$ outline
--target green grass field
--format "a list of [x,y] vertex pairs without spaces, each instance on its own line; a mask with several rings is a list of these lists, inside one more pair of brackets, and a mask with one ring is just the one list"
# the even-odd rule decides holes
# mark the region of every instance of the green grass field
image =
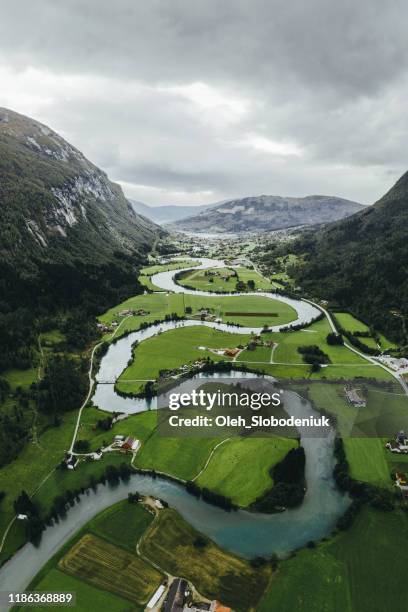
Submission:
[[[265,324],[274,325],[288,323],[296,318],[296,313],[294,309],[280,301],[259,296],[200,296],[176,294],[163,292],[159,293],[139,295],[125,301],[111,309],[98,319],[105,324],[111,324],[114,320],[122,325],[114,337],[119,337],[128,332],[139,329],[142,323],[150,324],[156,320],[164,320],[166,315],[174,313],[180,316],[195,316],[201,308],[209,309],[211,313],[218,318],[245,326],[261,327]],[[142,316],[137,315],[128,317],[124,319],[117,314],[121,311],[128,309],[134,310],[143,309],[150,314]],[[270,316],[246,316],[246,312],[257,313],[270,313]],[[235,316],[226,316],[226,312],[239,312],[243,314]],[[191,307],[192,315],[186,314],[185,308]]]
[[269,472],[274,465],[283,459],[290,449],[298,446],[294,439],[278,438],[239,438],[235,437],[222,444],[215,452],[205,470],[196,481],[201,487],[205,487],[231,498],[234,503],[243,507],[250,505],[253,501],[274,485]]
[[[195,270],[184,273],[177,282],[183,286],[187,285],[195,289],[213,292],[229,292],[236,291],[236,284],[238,279],[246,283],[250,280],[253,280],[255,284],[255,290],[260,290],[269,291],[274,288],[274,284],[269,280],[264,277],[255,270],[242,267],[235,268],[237,277],[231,275],[233,268],[215,268],[207,270]],[[204,273],[206,272],[214,273],[212,276]],[[224,280],[223,276],[229,276]]]
[[119,337],[129,331],[139,329],[142,323],[150,324],[155,320],[163,320],[166,314],[176,313],[180,316],[184,315],[183,296],[180,294],[168,294],[164,293],[146,294],[138,295],[128,299],[109,310],[98,319],[103,323],[110,324],[114,321],[121,323],[124,319],[117,314],[123,310],[135,310],[142,309],[150,314],[142,316],[133,316],[126,318],[116,336]]
[[194,267],[199,265],[199,262],[189,259],[185,259],[166,264],[155,264],[141,269],[139,274],[150,276],[160,272],[175,270],[190,267]]
[[293,558],[281,563],[278,574],[272,580],[267,594],[258,608],[258,612],[269,612],[274,609],[283,612],[372,612],[380,612],[401,608],[401,601],[405,599],[405,571],[408,561],[408,552],[402,544],[408,536],[408,523],[406,515],[400,512],[384,513],[364,508],[357,517],[351,529],[338,535],[334,540],[320,544],[313,550],[303,550]]
[[[382,368],[369,362],[344,346],[333,346],[328,344],[326,339],[328,334],[331,330],[327,319],[322,319],[305,329],[294,332],[283,332],[262,334],[262,339],[274,341],[277,345],[273,353],[273,365],[270,364],[271,352],[262,347],[258,347],[253,351],[246,350],[238,356],[237,362],[249,362],[253,365],[257,362],[257,367],[269,374],[289,378],[297,378],[310,377],[314,379],[326,378],[331,379],[351,379],[357,376],[382,380],[393,380],[391,375]],[[310,375],[310,366],[304,363],[301,356],[297,350],[299,346],[313,345],[317,344],[330,358],[331,364],[321,368],[319,372]]]
[[137,543],[143,534],[153,521],[153,515],[149,512],[140,504],[131,504],[126,499],[111,506],[99,514],[88,523],[87,527],[92,533],[109,541],[114,544],[135,553]]
[[194,437],[174,438],[168,438],[155,431],[143,445],[138,453],[134,462],[134,466],[169,473],[184,480],[192,480],[204,466],[212,450],[223,438],[199,438]]
[[166,369],[174,369],[199,359],[209,357],[215,361],[227,358],[199,348],[204,346],[208,349],[231,348],[235,347],[242,343],[248,342],[250,336],[219,331],[198,324],[198,326],[175,329],[149,339],[141,343],[134,352],[134,358],[132,363],[120,376],[117,383],[117,388],[123,392],[139,392],[145,383],[131,382],[149,379],[156,379],[160,371]]
[[[239,296],[209,297],[203,296],[185,295],[185,307],[191,306],[193,315],[201,309],[209,309],[211,314],[221,319],[225,322],[232,322],[247,327],[259,328],[265,325],[276,325],[289,323],[297,318],[297,314],[295,309],[281,301],[260,296]],[[259,316],[255,315],[260,312]]]
[[[106,591],[103,591],[89,584],[78,578],[69,575],[57,569],[51,569],[45,576],[35,587],[35,591],[68,592],[74,592],[76,595],[76,602],[74,608],[76,612],[88,612],[92,610],[119,612],[130,612],[130,605],[129,601]],[[47,606],[30,606],[30,610],[37,612],[49,612],[53,607],[49,605]],[[142,612],[143,607],[131,605],[132,612]]]
[[[0,474],[0,489],[7,494],[2,502],[0,516],[0,532],[3,533],[8,523],[14,515],[13,502],[23,488],[29,493],[32,493],[47,475],[52,471],[62,458],[64,449],[68,449],[72,435],[76,413],[69,413],[64,415],[61,425],[56,428],[51,428],[44,432],[39,438],[38,444],[29,443],[25,445],[17,459],[1,469]],[[19,522],[13,529],[6,541],[5,546],[0,556],[4,560],[19,546],[24,542],[24,526]]]

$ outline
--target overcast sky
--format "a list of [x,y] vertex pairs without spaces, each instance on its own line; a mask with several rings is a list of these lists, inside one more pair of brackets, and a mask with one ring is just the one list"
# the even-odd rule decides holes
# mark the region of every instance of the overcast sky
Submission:
[[2,0],[0,22],[0,104],[38,119],[59,132],[123,187],[127,196],[152,204],[195,204],[242,196],[265,194],[297,196],[317,194],[337,195],[369,204],[379,198],[408,167],[408,40],[407,35],[408,3],[403,0],[222,0]]

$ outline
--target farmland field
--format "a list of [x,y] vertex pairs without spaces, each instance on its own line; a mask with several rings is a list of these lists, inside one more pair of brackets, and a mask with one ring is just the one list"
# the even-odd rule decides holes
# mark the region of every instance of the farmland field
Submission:
[[130,554],[121,548],[93,535],[86,534],[70,549],[58,563],[58,567],[65,572],[81,579],[100,589],[108,591],[141,605],[147,602],[151,595],[158,587],[163,577],[158,571],[134,554]]
[[142,545],[142,553],[173,575],[182,576],[191,581],[202,594],[210,598],[216,598],[224,604],[228,605],[238,612],[246,612],[257,603],[265,589],[269,579],[270,571],[269,567],[254,569],[244,560],[222,550],[214,543],[205,537],[206,545],[198,548],[194,543],[199,535],[197,531],[186,522],[174,510],[168,509],[161,512],[144,539]]

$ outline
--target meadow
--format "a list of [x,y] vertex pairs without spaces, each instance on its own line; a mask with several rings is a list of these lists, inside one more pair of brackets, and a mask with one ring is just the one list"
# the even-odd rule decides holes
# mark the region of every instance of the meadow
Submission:
[[234,503],[242,507],[248,506],[258,497],[273,486],[273,480],[270,474],[270,469],[277,463],[283,459],[290,449],[297,446],[297,442],[292,439],[275,437],[259,438],[244,437],[235,437],[228,440],[219,447],[212,456],[208,465],[196,481],[199,486],[204,487],[231,498]]

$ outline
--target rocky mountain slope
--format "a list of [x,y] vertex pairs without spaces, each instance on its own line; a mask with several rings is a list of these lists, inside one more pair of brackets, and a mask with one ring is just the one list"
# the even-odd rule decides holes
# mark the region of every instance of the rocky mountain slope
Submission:
[[296,198],[263,195],[258,197],[248,197],[229,201],[183,220],[177,224],[178,229],[182,229],[187,231],[216,233],[222,232],[268,231],[298,226],[326,223],[349,216],[364,208],[361,204],[340,198],[319,195]]
[[105,173],[92,164],[80,152],[49,128],[33,120],[6,109],[0,109],[0,287],[7,296],[8,303],[19,302],[23,294],[28,302],[42,303],[51,300],[80,302],[80,296],[84,291],[102,296],[111,294],[120,286],[123,273],[129,279],[130,271],[141,262],[160,229],[149,220],[135,213],[119,186],[111,182]]
[[407,342],[406,319],[408,315],[408,271],[406,265],[408,258],[408,173],[405,173],[384,197],[372,206],[349,218],[312,233],[306,232],[304,237],[295,245],[298,253],[303,255],[304,263],[297,268],[298,282],[310,292],[344,306],[350,307],[358,314],[379,329],[384,331],[397,340]]

